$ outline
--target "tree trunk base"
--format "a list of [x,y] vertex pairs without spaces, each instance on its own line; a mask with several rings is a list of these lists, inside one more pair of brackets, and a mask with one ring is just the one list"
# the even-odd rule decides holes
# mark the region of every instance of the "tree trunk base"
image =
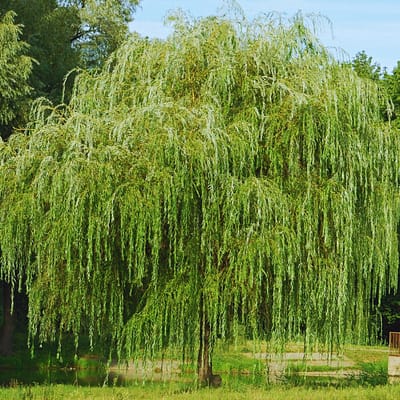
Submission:
[[200,315],[200,343],[198,357],[198,381],[200,386],[205,387],[205,386],[212,387],[220,387],[222,383],[221,375],[214,375],[212,369],[212,364],[211,360],[212,350],[210,337],[211,333],[211,327],[209,322],[206,316],[202,312]]
[[212,387],[216,388],[221,386],[222,384],[222,379],[220,375],[214,374],[210,371],[211,367],[209,365],[208,368],[204,368],[204,372],[203,370],[199,370],[198,374],[198,378],[199,386],[204,387]]
[[209,379],[209,386],[212,387],[216,388],[221,386],[222,384],[222,380],[221,376],[217,374],[217,375],[212,374],[210,378]]
[[13,353],[13,336],[15,325],[14,317],[11,312],[11,286],[4,282],[1,283],[3,315],[3,321],[2,325],[0,329],[0,356],[11,356]]

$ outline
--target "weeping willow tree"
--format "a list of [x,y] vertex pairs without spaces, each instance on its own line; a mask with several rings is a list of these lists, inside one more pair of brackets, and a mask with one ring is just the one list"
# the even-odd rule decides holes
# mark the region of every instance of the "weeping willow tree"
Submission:
[[28,134],[14,136],[0,148],[0,223],[1,277],[18,289],[24,287],[28,296],[30,343],[58,340],[64,332],[72,332],[77,340],[85,331],[93,342],[106,337],[106,344],[121,357],[154,357],[165,348],[177,348],[198,361],[199,381],[212,383],[212,350],[217,338],[237,338],[243,325],[250,337],[278,342],[304,335],[306,343],[339,344],[346,340],[360,341],[372,334],[369,323],[373,305],[388,289],[396,287],[398,270],[398,180],[400,145],[397,133],[379,120],[383,100],[373,82],[360,79],[350,68],[337,62],[315,37],[300,14],[288,22],[269,17],[248,23],[244,19],[212,18],[193,20],[184,16],[175,19],[175,32],[165,41],[143,39],[134,35],[110,60],[99,76],[81,72],[70,105],[53,110],[39,103]]

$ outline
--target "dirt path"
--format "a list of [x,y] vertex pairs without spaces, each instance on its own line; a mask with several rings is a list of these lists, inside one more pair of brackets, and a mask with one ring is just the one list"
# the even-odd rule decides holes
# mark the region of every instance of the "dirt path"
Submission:
[[310,368],[318,366],[325,366],[337,369],[336,370],[328,371],[301,371],[296,374],[303,376],[311,376],[342,377],[352,376],[360,374],[360,371],[356,369],[356,362],[345,356],[330,355],[326,353],[315,353],[307,354],[300,352],[289,352],[281,354],[257,353],[245,353],[248,357],[265,360],[269,375],[271,379],[282,377],[290,366],[302,365],[306,364]]
[[[257,353],[243,353],[246,357],[259,360],[265,360],[266,365],[266,369],[271,380],[278,379],[285,375],[288,368],[306,364],[309,367],[327,366],[334,369],[331,371],[300,371],[296,374],[303,376],[319,376],[341,378],[358,375],[362,372],[356,369],[356,362],[345,356],[329,355],[325,353],[315,353],[307,354],[300,352],[289,352],[281,354]],[[125,381],[134,380],[168,381],[180,379],[181,372],[181,362],[174,360],[158,360],[150,362],[145,363],[141,361],[121,365],[113,364],[109,367],[110,378],[116,377]]]
[[174,360],[156,360],[154,361],[149,361],[145,362],[141,361],[135,362],[130,362],[126,364],[112,364],[108,369],[111,380],[116,377],[124,381],[141,380],[164,381],[168,381],[175,380],[182,373],[180,366],[181,362]]

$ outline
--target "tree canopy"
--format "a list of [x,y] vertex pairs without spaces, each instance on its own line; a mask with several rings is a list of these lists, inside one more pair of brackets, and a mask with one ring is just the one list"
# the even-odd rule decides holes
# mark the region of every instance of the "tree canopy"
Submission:
[[56,104],[61,103],[65,76],[76,67],[89,68],[100,67],[107,57],[126,39],[128,32],[128,23],[132,18],[138,0],[103,0],[99,1],[91,0],[2,0],[0,6],[0,14],[10,11],[16,12],[16,22],[21,25],[22,39],[30,45],[29,55],[36,60],[30,82],[34,89],[33,98],[41,96],[46,97]]
[[357,73],[360,77],[370,79],[376,81],[374,82],[379,82],[382,77],[382,72],[381,68],[379,64],[373,61],[372,57],[367,55],[365,51],[359,51],[352,60],[352,67]]
[[69,106],[51,110],[45,104],[37,106],[35,118],[26,134],[14,135],[0,147],[0,226],[1,276],[16,287],[25,286],[29,301],[29,326],[31,341],[57,340],[64,332],[88,332],[92,340],[107,336],[108,345],[121,356],[151,355],[168,346],[177,346],[188,354],[204,350],[204,334],[208,334],[210,347],[218,338],[238,337],[241,324],[252,337],[283,341],[304,335],[308,344],[318,341],[330,345],[349,339],[357,341],[370,336],[370,313],[374,300],[397,285],[398,261],[397,223],[398,213],[399,135],[380,119],[380,110],[385,101],[373,81],[359,78],[350,66],[340,65],[317,40],[299,13],[289,22],[269,17],[252,22],[219,17],[194,20],[183,16],[175,18],[175,31],[166,41],[150,40],[133,35],[109,60],[101,73],[83,72],[78,77]]
[[28,81],[32,67],[32,59],[27,55],[28,49],[28,45],[24,42],[20,40],[22,27],[14,23],[15,14],[10,12],[1,17],[0,22],[0,134],[2,138],[9,130],[9,126],[16,122],[21,116],[22,110],[28,107],[27,97],[31,90]]
[[400,62],[398,62],[396,67],[393,70],[391,74],[386,73],[383,80],[383,84],[388,93],[389,94],[393,104],[393,117],[395,118],[394,123],[398,128],[400,125]]

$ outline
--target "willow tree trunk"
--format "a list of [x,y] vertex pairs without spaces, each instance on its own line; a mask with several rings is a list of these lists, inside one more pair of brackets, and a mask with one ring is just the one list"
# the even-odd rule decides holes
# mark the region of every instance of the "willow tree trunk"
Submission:
[[222,382],[220,375],[214,375],[212,369],[212,356],[211,333],[211,326],[206,314],[201,309],[200,314],[200,342],[198,356],[198,380],[200,385],[204,386],[208,386],[219,387]]
[[15,324],[14,317],[12,313],[11,287],[8,283],[2,282],[1,284],[3,315],[3,319],[2,324],[0,330],[0,355],[4,356],[8,356],[12,355],[13,351],[13,335]]

